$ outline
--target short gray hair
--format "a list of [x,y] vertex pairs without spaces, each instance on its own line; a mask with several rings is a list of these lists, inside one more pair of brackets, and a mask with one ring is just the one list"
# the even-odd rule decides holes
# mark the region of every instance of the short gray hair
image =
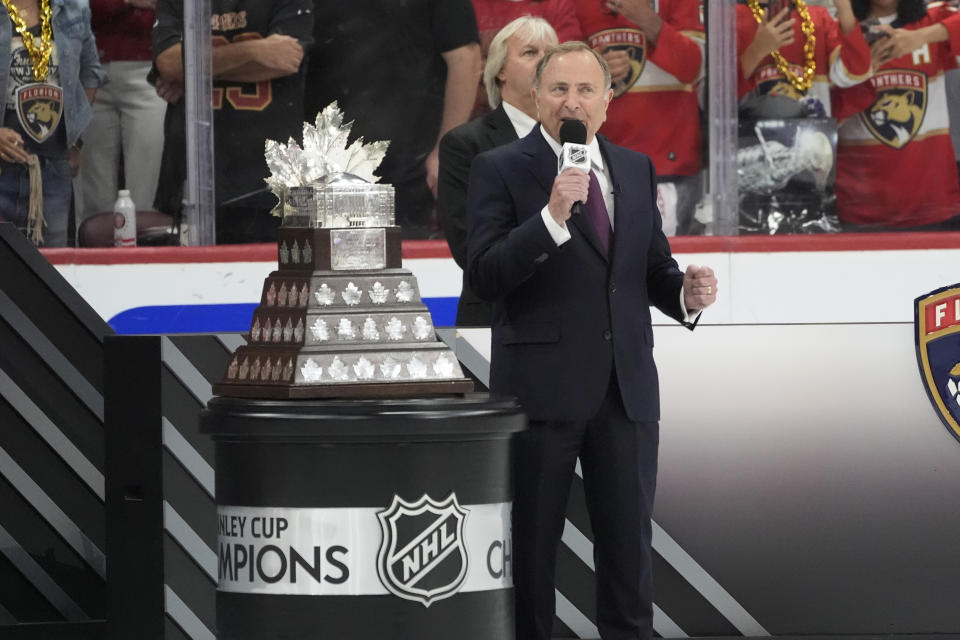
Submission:
[[542,74],[550,61],[553,57],[575,52],[584,51],[589,52],[597,61],[602,69],[604,76],[604,91],[609,90],[612,86],[612,78],[608,65],[602,56],[595,50],[582,41],[570,41],[552,47],[548,49],[538,65],[536,71],[535,87],[539,93],[541,85]]
[[529,41],[544,40],[556,45],[558,41],[557,34],[551,25],[543,18],[526,15],[515,19],[506,25],[495,35],[490,44],[483,74],[483,83],[486,90],[488,101],[492,108],[497,108],[502,101],[500,81],[497,77],[505,64],[508,52],[507,40],[513,35],[522,33],[528,37]]

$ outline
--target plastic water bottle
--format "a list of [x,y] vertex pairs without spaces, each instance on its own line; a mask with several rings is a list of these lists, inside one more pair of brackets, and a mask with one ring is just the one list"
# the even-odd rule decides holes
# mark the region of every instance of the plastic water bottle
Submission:
[[137,239],[136,207],[130,196],[129,190],[122,189],[118,191],[118,196],[113,208],[114,216],[114,247],[135,247]]

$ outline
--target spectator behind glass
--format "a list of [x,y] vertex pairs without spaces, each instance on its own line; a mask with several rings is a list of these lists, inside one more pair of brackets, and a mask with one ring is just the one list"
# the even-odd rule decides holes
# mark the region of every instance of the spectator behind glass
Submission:
[[[522,16],[540,17],[547,21],[555,31],[560,42],[583,39],[583,34],[574,4],[574,0],[472,0],[478,27],[483,63],[485,63],[492,40],[498,32],[510,22]],[[491,109],[483,82],[481,82],[472,114],[473,118],[488,113]]]
[[354,0],[348,3],[315,0],[314,47],[310,54],[305,96],[306,114],[310,120],[331,102],[338,101],[347,121],[353,120],[352,137],[362,136],[367,141],[388,140],[392,143],[378,171],[382,182],[394,185],[396,218],[406,237],[427,237],[433,228],[438,166],[438,145],[443,134],[468,120],[475,96],[481,60],[475,19],[469,0],[409,0],[402,2],[375,0]]
[[[275,241],[279,219],[270,213],[277,200],[262,182],[270,174],[264,159],[264,141],[270,139],[285,142],[291,137],[300,140],[303,124],[303,82],[301,66],[305,46],[309,45],[313,24],[310,0],[212,0],[213,89],[216,208],[216,238],[218,244]],[[182,43],[183,33],[183,0],[159,0],[157,4],[157,24],[153,36],[155,63],[158,72],[157,93],[170,103],[165,126],[166,139],[157,200],[159,209],[168,213],[181,201],[185,170]]]
[[[788,0],[783,8],[771,16],[767,15],[766,2],[760,2],[762,21],[758,24],[752,9],[742,4],[737,7],[738,96],[743,107],[749,104],[753,115],[759,118],[774,117],[833,117],[844,120],[850,113],[834,113],[829,87],[849,88],[862,83],[871,73],[869,48],[851,8],[850,0],[834,0],[837,16],[836,21],[823,6],[807,6],[815,40],[814,58],[808,61],[803,50],[808,38],[802,33],[803,21],[793,0]],[[787,70],[802,77],[808,65],[813,71],[812,86],[808,89],[799,88],[790,82],[785,72],[770,54],[778,50],[788,65]],[[785,102],[781,98],[786,98],[796,103]]]
[[949,116],[951,135],[958,171],[958,175],[960,175],[960,68],[948,71],[946,75],[947,102],[949,110]]
[[130,191],[135,204],[139,209],[151,208],[159,176],[163,137],[163,116],[166,105],[147,81],[152,59],[151,40],[156,0],[90,0],[92,23],[101,62],[111,81],[100,91],[93,106],[93,117],[84,137],[77,204],[78,226],[87,216],[111,210],[121,184]]
[[[0,93],[6,104],[0,135],[0,221],[12,222],[40,245],[48,247],[67,246],[68,224],[72,193],[71,173],[81,135],[91,118],[91,107],[97,88],[104,84],[105,78],[98,59],[94,37],[90,27],[90,9],[82,0],[64,0],[56,3],[51,21],[53,41],[44,42],[41,10],[55,0],[3,0],[0,11]],[[47,65],[38,66],[32,61],[23,42],[26,37],[39,49],[50,51]],[[34,190],[32,178],[42,179],[42,189]],[[47,86],[23,87],[40,82]]]
[[702,229],[692,216],[700,196],[701,134],[697,87],[704,74],[704,32],[698,0],[575,0],[578,16],[586,34],[586,42],[606,59],[613,77],[614,96],[607,113],[607,120],[599,130],[614,143],[650,155],[658,176],[658,192],[665,235],[699,233]]
[[456,319],[457,326],[490,326],[491,305],[478,297],[468,285],[466,275],[466,201],[469,172],[474,158],[480,153],[527,135],[535,127],[538,114],[533,95],[536,67],[548,47],[558,44],[557,34],[547,21],[541,18],[526,16],[513,20],[495,35],[490,44],[483,75],[483,81],[492,111],[450,131],[441,140],[439,155],[438,210],[442,227],[455,260],[464,272]]
[[[955,156],[957,162],[958,176],[960,176],[960,68],[947,71],[946,76],[946,92],[949,116],[951,135]],[[945,4],[955,8],[960,8],[960,0],[951,0]]]
[[916,228],[943,229],[960,229],[960,189],[949,131],[944,71],[955,68],[960,50],[960,16],[956,9],[942,3],[924,4],[923,0],[852,0],[857,19],[872,22],[871,31],[880,36],[871,47],[875,76],[870,80],[877,92],[876,101],[839,129],[837,192],[839,217],[848,229],[869,230]]

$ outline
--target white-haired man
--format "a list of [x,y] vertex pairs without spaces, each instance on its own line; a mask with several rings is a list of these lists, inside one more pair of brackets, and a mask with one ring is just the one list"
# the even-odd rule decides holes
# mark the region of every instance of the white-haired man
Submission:
[[[528,429],[515,435],[512,444],[514,487],[512,540],[518,640],[550,640],[555,610],[555,570],[570,489],[579,457],[594,540],[597,587],[597,626],[602,640],[652,640],[652,515],[659,436],[659,387],[654,358],[650,305],[693,329],[700,311],[716,301],[717,280],[711,268],[692,266],[681,272],[662,231],[656,200],[656,176],[649,156],[615,145],[595,133],[605,119],[612,95],[610,71],[600,53],[576,40],[548,50],[540,64],[535,88],[541,124],[526,137],[477,156],[470,174],[468,205],[468,280],[480,297],[493,303],[490,393],[517,397],[528,418]],[[585,130],[591,171],[569,168],[557,175],[563,123],[577,120]],[[582,212],[571,216],[573,205],[580,202]]]
[[[542,18],[523,16],[509,23],[492,38],[483,75],[483,79],[492,112],[453,129],[442,138],[439,150],[438,196],[440,220],[454,259],[466,272],[466,191],[471,162],[479,153],[526,136],[537,123],[537,109],[532,93],[537,65],[548,47],[557,44],[558,38],[550,24]],[[457,326],[490,326],[490,305],[477,297],[469,288],[464,277],[456,319]]]

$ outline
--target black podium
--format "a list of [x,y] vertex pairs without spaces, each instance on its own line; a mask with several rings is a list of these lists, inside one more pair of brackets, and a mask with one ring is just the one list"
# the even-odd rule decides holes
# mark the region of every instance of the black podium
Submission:
[[483,393],[463,397],[393,400],[329,401],[272,401],[216,397],[201,416],[201,429],[215,441],[218,544],[217,632],[219,640],[328,638],[501,640],[514,638],[512,594],[510,437],[526,424],[514,401],[492,400]]

